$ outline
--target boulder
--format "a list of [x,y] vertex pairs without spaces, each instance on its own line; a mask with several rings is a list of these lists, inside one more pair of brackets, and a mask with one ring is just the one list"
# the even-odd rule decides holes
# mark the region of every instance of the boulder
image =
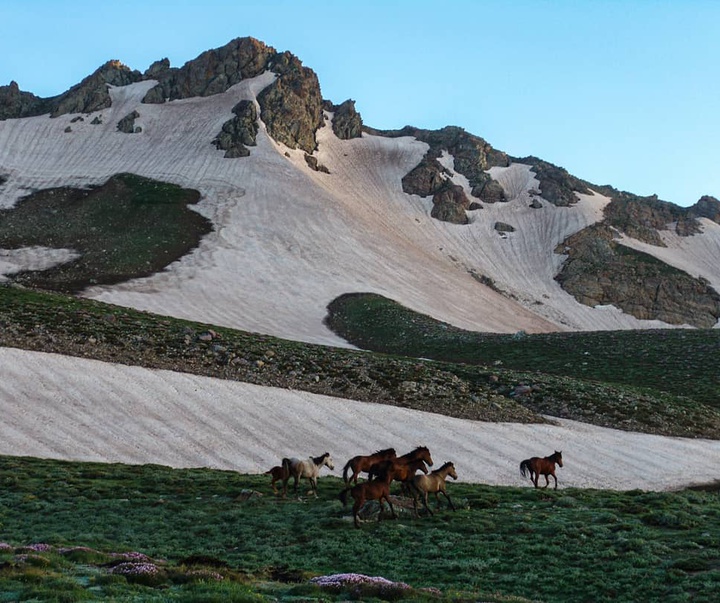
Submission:
[[134,124],[135,120],[141,115],[136,111],[132,111],[132,112],[120,120],[117,125],[117,130],[121,132],[128,133],[135,133],[136,128]]
[[459,224],[468,224],[468,219],[465,210],[469,207],[470,203],[462,187],[458,185],[448,184],[433,196],[433,207],[431,211],[431,216],[439,220]]

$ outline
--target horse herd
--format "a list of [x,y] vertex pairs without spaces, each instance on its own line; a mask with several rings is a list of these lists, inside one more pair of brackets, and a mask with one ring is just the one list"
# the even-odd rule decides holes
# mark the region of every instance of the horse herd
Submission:
[[[456,509],[445,489],[447,476],[457,479],[457,475],[453,462],[447,462],[432,472],[427,468],[434,465],[429,449],[423,445],[406,454],[397,457],[395,448],[384,449],[369,455],[358,455],[351,458],[343,468],[344,489],[338,495],[344,506],[351,496],[354,501],[352,512],[355,527],[359,527],[359,510],[368,500],[377,500],[382,510],[384,502],[388,504],[392,517],[397,517],[390,498],[390,486],[393,481],[398,481],[404,494],[412,496],[415,516],[418,517],[418,498],[422,499],[424,507],[430,515],[434,514],[428,505],[428,494],[435,494],[437,504],[440,504],[439,493],[443,494],[451,508]],[[311,491],[317,498],[317,482],[322,466],[334,471],[334,462],[329,452],[305,459],[294,458],[283,458],[280,465],[273,467],[265,473],[272,476],[271,487],[276,495],[280,494],[276,485],[279,481],[282,485],[282,497],[286,496],[288,482],[292,477],[294,490],[297,494],[299,479],[304,478],[309,480]],[[552,455],[545,457],[534,457],[521,461],[520,472],[524,477],[528,476],[537,489],[539,476],[544,475],[546,482],[544,489],[549,485],[549,476],[553,477],[557,490],[556,465],[563,466],[562,453],[556,450]],[[367,480],[358,482],[359,475],[367,472]]]

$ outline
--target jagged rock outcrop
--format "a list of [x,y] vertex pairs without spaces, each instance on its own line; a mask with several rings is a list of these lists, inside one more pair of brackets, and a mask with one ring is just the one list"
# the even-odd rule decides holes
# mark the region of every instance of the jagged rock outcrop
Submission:
[[624,192],[615,192],[612,196],[613,200],[604,208],[605,222],[626,235],[656,246],[665,246],[658,231],[667,230],[672,226],[679,236],[689,236],[700,232],[700,226],[689,210],[659,199],[655,196],[647,197],[640,197]]
[[468,224],[468,219],[465,210],[469,208],[470,203],[461,186],[452,184],[448,181],[445,186],[434,194],[433,199],[433,207],[431,211],[431,217],[444,221],[459,224]]
[[16,81],[11,81],[9,85],[5,86],[0,86],[0,120],[26,117],[43,114],[50,112],[50,100],[38,97],[31,93],[21,91]]
[[170,62],[168,58],[164,58],[159,60],[152,63],[149,67],[143,74],[143,79],[147,80],[152,79],[162,79],[170,68]]
[[507,200],[504,189],[500,183],[493,179],[489,179],[482,183],[479,183],[474,187],[472,192],[473,196],[480,198],[487,203],[506,202]]
[[[471,194],[484,201],[493,202],[505,199],[503,188],[485,171],[494,166],[508,166],[510,161],[506,154],[495,149],[482,138],[475,136],[456,126],[448,126],[439,130],[432,131],[407,126],[399,130],[385,131],[366,128],[369,133],[391,137],[412,136],[428,144],[430,148],[421,162],[402,179],[403,190],[407,193],[424,196],[435,195],[445,187],[445,182],[451,175],[438,160],[445,150],[454,157],[454,170],[466,177],[472,187]],[[435,210],[437,201],[434,206],[435,217],[446,216],[455,222],[460,216],[460,211]],[[468,202],[464,204],[463,211],[469,207]],[[448,200],[444,198],[443,203]]]
[[688,214],[693,217],[701,217],[709,219],[717,223],[720,223],[720,201],[716,198],[711,196],[705,195],[694,205],[688,208]]
[[566,253],[568,257],[556,279],[562,287],[581,303],[591,306],[612,304],[639,319],[658,320],[677,325],[686,324],[703,328],[713,327],[720,317],[720,296],[704,279],[696,278],[649,255],[626,247],[613,240],[613,230],[608,224],[599,223],[569,237],[555,252]]
[[391,137],[406,136],[412,136],[430,145],[427,157],[439,157],[444,149],[454,157],[454,170],[468,178],[474,196],[480,196],[475,193],[481,191],[485,184],[493,179],[486,172],[490,167],[497,166],[507,167],[510,163],[508,155],[494,148],[482,138],[475,136],[456,126],[448,126],[438,130],[428,130],[407,126],[400,130],[386,131],[367,129],[369,132]]
[[249,100],[241,100],[232,110],[236,117],[226,122],[223,126],[221,132],[213,142],[218,149],[227,151],[224,156],[228,158],[245,157],[251,153],[246,146],[256,146],[256,137],[259,128],[257,118],[257,110],[254,102]]
[[[311,154],[317,146],[315,132],[324,125],[322,111],[322,98],[316,74],[310,69],[302,66],[301,61],[288,52],[280,52],[251,37],[236,38],[221,48],[206,51],[180,68],[172,68],[167,58],[154,62],[143,74],[131,70],[118,61],[109,61],[94,73],[62,95],[46,100],[20,90],[15,82],[0,88],[0,119],[24,117],[49,113],[54,117],[68,113],[88,113],[109,107],[111,103],[107,85],[122,86],[146,79],[158,80],[158,84],[146,93],[143,102],[154,103],[199,96],[207,96],[223,92],[244,79],[255,77],[269,69],[279,77],[260,94],[261,116],[272,138],[292,148],[299,148]],[[359,116],[351,105],[352,101],[347,101],[341,112],[345,114],[345,129],[350,136],[356,132]],[[243,153],[238,145],[228,150],[231,154]]]
[[124,86],[141,80],[143,76],[137,71],[133,71],[118,61],[114,60],[107,62],[92,74],[64,93],[55,97],[41,98],[30,93],[20,91],[16,82],[11,82],[9,86],[0,86],[0,119],[22,118],[50,113],[52,118],[69,113],[88,113],[109,107],[111,102],[107,85]]
[[55,99],[52,103],[51,118],[70,113],[89,113],[110,107],[111,101],[107,85],[118,86],[123,86],[142,80],[140,72],[132,70],[118,61],[113,60],[107,62],[92,74],[66,92]]
[[268,63],[268,68],[277,73],[279,77],[259,94],[257,99],[261,109],[261,117],[267,128],[269,134],[276,140],[291,148],[299,148],[310,154],[317,148],[315,132],[325,124],[322,111],[323,103],[317,76],[311,69],[303,67],[301,61],[287,52],[275,55]]
[[[146,78],[158,80],[158,84],[147,93],[142,102],[149,103],[162,103],[166,101],[199,96],[207,96],[223,92],[244,79],[255,77],[267,70],[273,71],[279,78],[262,91],[258,98],[262,118],[271,137],[291,148],[299,148],[311,154],[317,146],[315,133],[323,124],[321,92],[316,74],[310,69],[302,66],[301,61],[289,52],[280,52],[251,37],[235,39],[222,47],[207,51],[179,68],[171,68],[165,59],[152,64],[146,73]],[[230,153],[243,153],[239,149]]]
[[517,162],[531,165],[538,181],[540,182],[540,193],[543,198],[557,206],[567,206],[574,205],[578,200],[575,193],[587,194],[591,193],[587,183],[571,175],[563,168],[557,166],[532,156],[512,160]]
[[439,152],[431,149],[427,152],[425,156],[417,166],[402,178],[402,188],[405,193],[418,195],[424,197],[433,195],[442,189],[451,175],[451,173],[438,162]]
[[277,54],[274,49],[251,37],[235,39],[222,47],[205,51],[196,58],[187,62],[181,68],[172,68],[166,58],[153,63],[146,72],[145,79],[158,79],[158,85],[150,90],[142,101],[146,103],[162,103],[166,101],[201,96],[208,96],[223,92],[244,79],[255,77],[265,71],[270,58]]
[[355,100],[349,99],[338,105],[326,104],[328,110],[333,112],[332,129],[337,137],[344,140],[362,137],[363,124],[361,116],[355,109]]
[[141,129],[135,127],[135,120],[141,116],[137,111],[132,111],[132,112],[120,120],[117,125],[117,130],[124,133],[137,133],[141,131]]

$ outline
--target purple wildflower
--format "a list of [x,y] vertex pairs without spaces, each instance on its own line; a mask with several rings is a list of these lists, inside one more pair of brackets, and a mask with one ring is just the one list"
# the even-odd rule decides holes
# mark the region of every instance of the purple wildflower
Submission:
[[224,576],[216,572],[208,570],[191,570],[186,573],[186,575],[199,580],[210,580],[219,581],[224,580]]
[[408,584],[401,582],[394,582],[382,577],[377,576],[373,577],[361,574],[351,573],[343,573],[317,577],[310,579],[310,582],[322,587],[335,588],[343,588],[363,586],[368,586],[384,590],[384,589],[393,590],[397,589],[403,590],[412,588]]
[[54,548],[53,546],[45,543],[36,543],[28,545],[21,547],[21,550],[26,551],[41,552],[45,552],[53,550]]
[[14,547],[5,542],[0,542],[0,552],[14,551]]
[[158,573],[159,569],[154,563],[142,562],[123,562],[109,569],[109,573],[114,574],[118,574],[126,576],[155,575]]

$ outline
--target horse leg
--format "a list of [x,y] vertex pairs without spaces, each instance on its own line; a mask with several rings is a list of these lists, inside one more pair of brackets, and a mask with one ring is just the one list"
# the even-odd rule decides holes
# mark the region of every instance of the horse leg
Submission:
[[318,496],[317,489],[317,477],[311,477],[310,480],[311,486],[311,490],[314,494],[315,498],[319,497]]
[[539,473],[534,473],[532,480],[534,484],[534,487],[536,488],[540,487],[538,485]]
[[423,500],[425,508],[428,511],[430,515],[434,515],[428,504],[428,492],[424,492]]
[[455,511],[456,509],[449,496],[443,489],[442,491],[443,495],[444,495],[448,502],[452,510]]
[[554,480],[555,480],[555,484],[554,489],[557,490],[558,486],[557,478],[556,477],[554,473],[551,474]]
[[358,514],[361,507],[364,502],[362,498],[355,499],[353,507],[353,514],[354,524],[356,528],[360,528]]
[[416,518],[419,518],[419,516],[417,504],[417,495],[413,494],[413,502],[414,514]]
[[383,495],[379,500],[382,509],[383,502],[382,504],[382,502],[383,498],[387,502],[391,511],[391,517],[396,520],[397,516],[395,512],[394,508],[388,496],[387,495]]
[[545,486],[543,487],[544,489],[548,487],[549,483],[549,478],[547,473],[544,475],[546,482]]

